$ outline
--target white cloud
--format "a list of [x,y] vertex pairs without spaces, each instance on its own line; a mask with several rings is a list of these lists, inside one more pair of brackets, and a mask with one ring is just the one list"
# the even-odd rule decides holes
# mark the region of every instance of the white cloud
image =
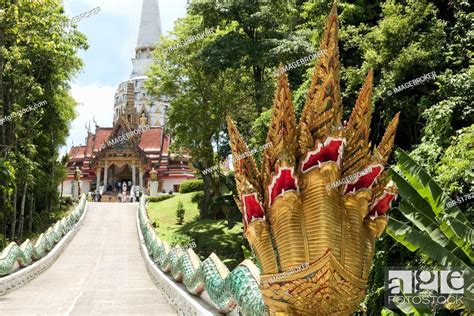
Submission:
[[[138,29],[138,23],[141,12],[142,0],[65,0],[64,5],[66,9],[66,12],[71,12],[72,2],[77,3],[90,8],[101,7],[101,14],[120,16],[124,18],[124,22],[131,24]],[[163,30],[165,33],[171,30],[174,22],[178,18],[184,16],[186,12],[187,0],[158,0]]]
[[116,14],[126,16],[134,15],[141,10],[141,1],[133,0],[67,0],[63,2],[67,10],[71,6],[73,2],[79,3],[87,6],[91,8],[100,7],[102,11],[105,11],[111,14]]
[[72,84],[71,91],[72,95],[78,104],[76,107],[77,118],[71,123],[70,132],[67,142],[67,148],[62,148],[62,153],[67,152],[72,145],[85,145],[85,140],[87,133],[85,126],[86,123],[91,122],[91,131],[95,133],[95,126],[93,122],[94,118],[99,126],[106,127],[111,127],[113,122],[113,108],[114,96],[116,88],[109,86],[104,86],[96,83],[83,86],[75,84]]

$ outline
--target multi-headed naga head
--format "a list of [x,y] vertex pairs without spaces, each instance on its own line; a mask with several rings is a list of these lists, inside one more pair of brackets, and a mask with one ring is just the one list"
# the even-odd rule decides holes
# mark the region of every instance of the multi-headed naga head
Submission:
[[369,71],[347,124],[342,124],[342,103],[340,89],[337,12],[334,6],[326,24],[319,50],[327,52],[317,59],[311,83],[300,121],[297,125],[286,74],[280,70],[267,142],[273,144],[264,150],[262,167],[258,169],[252,156],[246,155],[248,149],[232,120],[228,118],[228,128],[233,155],[245,158],[233,161],[239,196],[235,198],[243,215],[245,234],[257,256],[262,267],[260,286],[265,302],[271,315],[346,315],[357,309],[364,296],[373,256],[375,239],[381,235],[387,223],[386,213],[397,194],[395,185],[388,180],[384,167],[392,150],[399,114],[390,123],[379,145],[372,148],[369,138],[370,131],[373,72]]

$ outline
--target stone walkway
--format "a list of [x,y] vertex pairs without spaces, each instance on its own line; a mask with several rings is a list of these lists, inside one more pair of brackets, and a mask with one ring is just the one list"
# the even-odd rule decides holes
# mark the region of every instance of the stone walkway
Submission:
[[49,269],[26,285],[0,298],[0,315],[149,315],[178,315],[156,287],[149,276],[140,253],[136,222],[136,211],[138,204],[89,203],[84,224],[58,259]]

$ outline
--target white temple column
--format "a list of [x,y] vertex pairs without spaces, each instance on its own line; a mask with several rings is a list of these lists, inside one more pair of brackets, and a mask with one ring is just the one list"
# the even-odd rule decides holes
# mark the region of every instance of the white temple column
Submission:
[[135,165],[132,165],[132,185],[135,186],[136,180],[136,169]]
[[107,162],[105,162],[104,177],[105,193],[107,190],[107,186],[108,186],[107,182],[108,172],[108,166]]
[[100,187],[101,178],[101,174],[102,168],[98,167],[100,168],[97,168],[97,179],[96,190],[98,191]]
[[143,182],[143,172],[142,168],[139,168],[139,184],[142,191],[144,189]]

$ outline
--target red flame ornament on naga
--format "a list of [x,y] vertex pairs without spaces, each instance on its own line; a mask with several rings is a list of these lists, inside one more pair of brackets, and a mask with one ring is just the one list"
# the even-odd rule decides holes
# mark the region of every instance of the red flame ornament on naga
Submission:
[[[373,146],[369,142],[373,72],[369,72],[347,123],[342,125],[342,101],[340,91],[337,12],[334,5],[322,36],[320,50],[326,52],[317,60],[301,118],[297,124],[287,76],[280,70],[267,141],[273,145],[265,149],[261,169],[257,169],[253,157],[245,155],[238,161],[234,161],[235,176],[239,194],[235,199],[243,215],[246,236],[261,264],[260,289],[270,315],[347,315],[356,310],[363,299],[373,257],[375,239],[381,235],[387,223],[386,213],[397,195],[396,187],[387,177],[387,173],[384,169],[392,149],[399,117],[398,113],[389,124],[379,146]],[[238,156],[248,152],[247,146],[240,135],[233,121],[228,117],[228,128],[233,155]]]

